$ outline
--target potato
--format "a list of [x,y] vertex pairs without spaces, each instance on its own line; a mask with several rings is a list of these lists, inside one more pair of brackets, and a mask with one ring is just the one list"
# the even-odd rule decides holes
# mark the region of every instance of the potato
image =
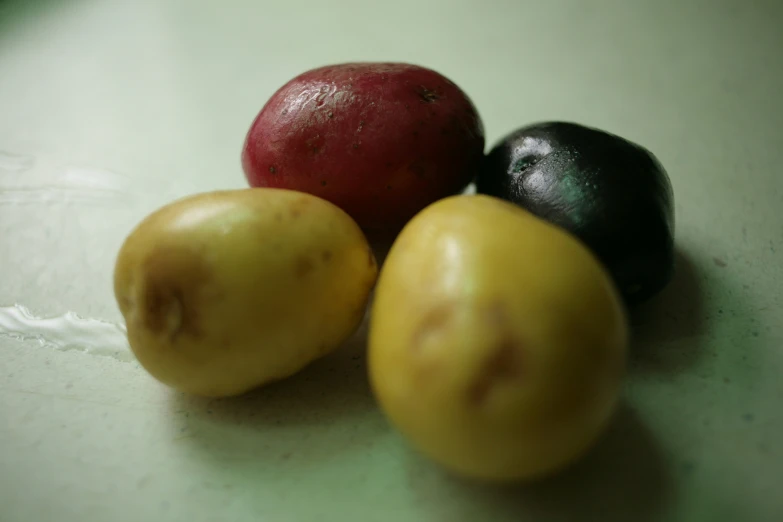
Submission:
[[397,230],[417,212],[433,201],[461,191],[478,172],[484,149],[484,130],[479,115],[467,95],[451,81],[434,71],[414,65],[399,63],[345,63],[311,70],[296,77],[279,89],[264,106],[250,128],[243,148],[242,165],[251,186],[287,188],[307,192],[331,201],[346,211],[366,230]]
[[554,472],[583,454],[599,436],[615,408],[624,372],[628,337],[626,316],[618,293],[603,267],[584,246],[566,232],[509,203],[487,196],[454,196],[431,205],[409,223],[395,242],[380,273],[370,322],[369,369],[373,390],[389,418],[422,452],[460,475],[489,480],[530,479]]
[[377,273],[376,261],[359,227],[343,212],[330,203],[310,195],[279,189],[247,189],[200,194],[169,204],[144,219],[126,239],[118,255],[114,275],[114,293],[127,325],[129,342],[141,365],[159,380],[179,390],[203,396],[230,396],[293,374],[312,361],[336,349],[359,325]]
[[549,121],[521,127],[503,138],[486,157],[476,182],[477,192],[505,199],[569,231],[589,247],[606,267],[629,305],[647,300],[662,290],[673,277],[675,261],[674,235],[675,231],[674,197],[667,171],[650,151],[615,134],[569,122]]

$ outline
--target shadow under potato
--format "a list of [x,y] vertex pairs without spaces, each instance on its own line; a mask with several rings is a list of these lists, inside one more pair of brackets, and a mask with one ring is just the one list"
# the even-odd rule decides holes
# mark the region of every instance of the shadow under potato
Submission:
[[698,270],[692,259],[681,250],[677,250],[674,278],[663,291],[649,301],[636,306],[631,310],[632,340],[631,358],[633,367],[662,371],[680,370],[695,363],[700,355],[701,348],[699,338],[705,327],[703,304],[703,289]]
[[[356,333],[337,351],[311,364],[295,375],[237,397],[211,399],[176,393],[172,395],[171,406],[178,426],[184,423],[180,437],[196,444],[217,457],[255,453],[263,460],[265,454],[272,459],[296,451],[297,440],[306,432],[320,441],[308,451],[329,454],[352,442],[344,430],[340,431],[334,426],[361,425],[360,431],[368,438],[386,428],[370,390],[366,367],[367,315]],[[310,458],[317,460],[319,455],[311,454]]]
[[[589,454],[569,468],[539,482],[500,486],[455,478],[419,457],[415,457],[411,473],[411,486],[429,499],[427,503],[444,519],[469,522],[481,519],[501,522],[508,520],[639,522],[656,519],[674,495],[671,474],[653,437],[634,410],[623,403],[608,430]],[[445,507],[439,496],[451,499],[452,507]]]

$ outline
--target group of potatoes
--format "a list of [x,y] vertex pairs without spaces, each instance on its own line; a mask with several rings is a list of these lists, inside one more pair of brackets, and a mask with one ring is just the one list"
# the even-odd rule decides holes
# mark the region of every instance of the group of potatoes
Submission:
[[[626,315],[619,292],[600,260],[576,237],[513,204],[487,195],[458,195],[470,177],[455,171],[453,160],[470,163],[475,153],[447,140],[483,140],[482,125],[453,83],[426,69],[390,64],[350,64],[317,71],[286,85],[264,108],[249,132],[242,161],[253,188],[199,194],[173,202],[145,218],[128,236],[116,259],[114,293],[127,324],[128,340],[139,362],[152,376],[180,391],[211,397],[233,396],[292,375],[311,362],[335,350],[356,331],[370,305],[368,367],[372,388],[382,410],[417,449],[458,474],[490,480],[528,479],[546,475],[572,462],[596,441],[615,409],[624,372],[628,335]],[[380,270],[368,239],[385,226],[386,232],[404,224]],[[419,145],[413,131],[430,141]]]

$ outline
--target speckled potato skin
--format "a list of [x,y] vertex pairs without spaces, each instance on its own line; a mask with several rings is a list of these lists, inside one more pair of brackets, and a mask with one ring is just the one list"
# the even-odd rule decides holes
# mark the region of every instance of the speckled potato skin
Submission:
[[289,376],[317,358],[334,350],[358,327],[377,274],[376,261],[359,227],[348,215],[330,203],[310,195],[277,189],[247,189],[200,194],[171,203],[145,218],[126,239],[118,255],[114,275],[114,293],[127,325],[129,342],[140,363],[153,376],[172,387],[193,394],[214,397],[236,395],[269,382]]
[[399,230],[417,212],[435,200],[460,192],[479,173],[485,142],[483,125],[475,107],[466,94],[449,79],[430,69],[406,63],[344,63],[317,68],[303,73],[282,86],[266,103],[250,127],[242,151],[242,166],[251,186],[286,188],[311,193],[334,203],[351,215],[363,229],[375,231]]
[[576,459],[593,444],[607,424],[616,405],[625,368],[628,335],[626,315],[615,287],[601,265],[579,241],[560,229],[511,204],[488,196],[456,196],[439,201],[421,212],[406,226],[390,251],[378,280],[370,323],[369,372],[373,389],[386,415],[419,450],[456,473],[475,478],[499,481],[536,478],[556,471]]

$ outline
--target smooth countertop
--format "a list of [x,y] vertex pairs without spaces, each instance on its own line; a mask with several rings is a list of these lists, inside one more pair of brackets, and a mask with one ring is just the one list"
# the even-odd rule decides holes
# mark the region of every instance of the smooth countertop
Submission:
[[[336,2],[199,1],[0,1],[0,518],[3,522],[168,521],[417,521],[718,521],[771,522],[783,519],[783,181],[780,170],[783,160],[783,3],[776,1],[458,1]],[[111,288],[113,261],[126,232],[150,211],[175,198],[200,191],[245,186],[238,155],[249,124],[268,97],[292,76],[317,65],[354,60],[412,61],[445,73],[469,94],[482,114],[490,145],[513,128],[539,120],[571,120],[615,132],[652,150],[669,172],[675,191],[679,269],[668,290],[633,315],[635,333],[630,373],[621,410],[608,434],[591,454],[564,474],[535,485],[495,487],[455,479],[409,449],[378,411],[367,385],[362,330],[343,349],[290,380],[235,400],[207,401],[178,395],[152,380],[128,354]]]

